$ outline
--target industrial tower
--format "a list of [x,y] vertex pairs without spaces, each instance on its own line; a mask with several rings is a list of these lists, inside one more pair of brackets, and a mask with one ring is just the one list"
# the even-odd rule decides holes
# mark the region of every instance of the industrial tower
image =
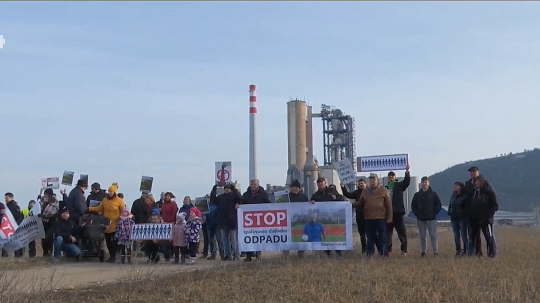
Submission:
[[[336,162],[347,158],[351,161],[354,168],[356,168],[355,137],[355,121],[353,117],[334,107],[323,104],[321,107],[320,117],[323,124],[323,137],[324,159],[324,165],[332,165]],[[353,189],[355,184],[352,184],[349,189]]]

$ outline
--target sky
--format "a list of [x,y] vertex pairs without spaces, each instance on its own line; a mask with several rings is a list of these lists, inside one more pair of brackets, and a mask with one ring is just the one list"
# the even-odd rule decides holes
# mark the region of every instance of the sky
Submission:
[[[408,153],[413,176],[430,175],[458,163],[538,147],[533,130],[537,128],[540,64],[540,2],[94,2],[0,2],[0,33],[7,42],[0,52],[1,160],[0,191],[13,193],[23,206],[39,192],[41,178],[61,176],[64,170],[89,175],[90,183],[98,181],[104,188],[117,181],[129,204],[138,197],[141,175],[154,176],[153,192],[170,191],[177,196],[199,197],[209,192],[214,182],[215,161],[233,161],[232,176],[245,188],[248,182],[249,84],[257,84],[259,175],[262,184],[284,185],[287,168],[286,102],[293,98],[304,98],[317,111],[322,103],[335,106],[356,118],[357,156]],[[320,160],[323,156],[322,123],[314,121],[314,151]]]

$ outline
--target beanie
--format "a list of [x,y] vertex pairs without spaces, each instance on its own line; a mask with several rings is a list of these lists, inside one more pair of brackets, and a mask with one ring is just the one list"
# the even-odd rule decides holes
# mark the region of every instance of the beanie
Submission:
[[296,187],[301,188],[301,185],[299,181],[298,180],[294,180],[291,184],[290,187]]
[[193,207],[189,209],[189,212],[192,212],[196,215],[194,216],[200,217],[201,215],[200,211],[197,208]]
[[108,189],[109,192],[113,192],[111,193],[117,194],[118,190],[118,185],[117,183],[113,183]]

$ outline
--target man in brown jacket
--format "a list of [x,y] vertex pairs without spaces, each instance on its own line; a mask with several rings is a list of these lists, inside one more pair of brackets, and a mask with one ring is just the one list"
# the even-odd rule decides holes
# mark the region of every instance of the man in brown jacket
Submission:
[[387,249],[386,228],[386,224],[391,223],[392,221],[392,202],[388,190],[384,187],[379,185],[377,174],[371,174],[369,178],[369,187],[363,190],[361,195],[357,202],[353,205],[362,210],[364,214],[367,240],[367,249],[366,253],[368,257],[372,256],[375,251],[375,241],[379,239],[380,249],[379,254],[382,256],[386,256]]

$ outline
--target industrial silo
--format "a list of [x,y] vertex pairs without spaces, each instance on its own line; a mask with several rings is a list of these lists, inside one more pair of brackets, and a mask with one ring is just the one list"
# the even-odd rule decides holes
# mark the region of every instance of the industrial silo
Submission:
[[306,163],[306,153],[307,149],[306,142],[306,129],[307,105],[305,101],[295,99],[287,102],[287,120],[288,142],[288,167],[295,165],[301,170],[303,170]]

